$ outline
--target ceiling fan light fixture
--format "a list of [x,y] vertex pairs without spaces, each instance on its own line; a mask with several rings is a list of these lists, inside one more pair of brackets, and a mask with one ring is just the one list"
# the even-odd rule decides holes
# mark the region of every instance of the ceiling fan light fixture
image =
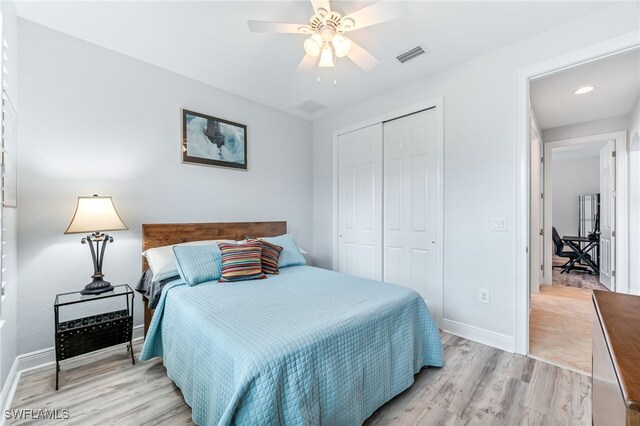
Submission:
[[[314,58],[319,56],[321,52],[322,41],[320,37],[315,33],[313,36],[304,41],[304,47],[306,54]],[[317,40],[320,39],[320,41]]]
[[332,39],[332,43],[337,57],[340,58],[344,57],[348,55],[350,51],[352,46],[352,41],[340,34],[336,34]]
[[343,31],[348,31],[352,30],[355,26],[355,22],[353,19],[346,17],[348,18],[343,18],[340,23],[340,30]]
[[316,12],[316,15],[321,18],[325,18],[328,14],[329,16],[329,11],[328,11],[324,8],[320,7],[322,8],[318,8]]
[[331,42],[334,37],[336,33],[334,27],[327,25],[328,26],[324,26],[320,31],[319,34],[324,42]]
[[347,57],[366,73],[376,67],[381,61],[355,42],[344,36],[354,31],[400,18],[408,14],[407,5],[407,0],[377,0],[345,15],[332,9],[331,0],[310,0],[314,11],[306,24],[266,21],[247,21],[249,29],[252,33],[304,34],[310,39],[302,40],[306,54],[296,69],[298,73],[315,65],[321,67],[335,67],[337,58]]
[[320,60],[318,66],[322,68],[329,68],[334,67],[333,53],[330,46],[329,45],[325,45],[322,49],[320,56]]

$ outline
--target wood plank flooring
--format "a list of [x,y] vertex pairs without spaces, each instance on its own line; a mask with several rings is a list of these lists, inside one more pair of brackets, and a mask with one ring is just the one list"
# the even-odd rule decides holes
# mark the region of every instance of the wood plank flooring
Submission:
[[590,274],[575,270],[575,269],[567,273],[562,273],[562,269],[554,267],[563,265],[566,263],[566,259],[561,258],[557,256],[553,256],[552,285],[560,285],[570,287],[589,289],[608,290],[607,288],[599,282],[599,276]]
[[[383,406],[366,421],[366,425],[409,424],[434,425],[586,425],[591,423],[591,381],[589,377],[522,356],[508,353],[457,337],[442,333],[445,350],[445,366],[441,368],[428,368],[420,371],[413,386]],[[174,425],[191,424],[191,411],[184,401],[180,391],[167,376],[161,361],[156,359],[133,366],[123,345],[62,363],[61,390],[54,392],[55,372],[53,366],[27,372],[22,375],[12,405],[13,409],[69,409],[70,419],[58,421],[67,425],[93,425],[100,424],[131,425],[135,424]],[[27,424],[30,422],[10,420],[8,424]],[[139,342],[133,345],[137,355],[141,346]]]
[[539,293],[531,295],[530,332],[530,346],[529,350],[531,355],[558,365],[565,366],[589,374],[591,373],[592,342],[591,333],[591,325],[593,314],[593,309],[591,297],[592,291],[588,289],[553,285],[542,285]]

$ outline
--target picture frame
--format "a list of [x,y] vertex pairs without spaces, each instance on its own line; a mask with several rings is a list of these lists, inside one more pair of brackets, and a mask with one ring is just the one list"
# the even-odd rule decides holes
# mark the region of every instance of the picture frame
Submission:
[[242,124],[185,109],[182,109],[182,142],[181,146],[182,156],[182,162],[188,164],[196,164],[247,170],[247,126]]

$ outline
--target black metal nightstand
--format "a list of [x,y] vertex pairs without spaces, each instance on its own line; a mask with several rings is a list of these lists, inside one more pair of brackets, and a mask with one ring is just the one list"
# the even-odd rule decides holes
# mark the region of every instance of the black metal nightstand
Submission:
[[[56,390],[58,390],[58,383],[60,368],[60,361],[105,348],[119,344],[128,343],[127,350],[131,351],[132,364],[135,364],[132,342],[133,326],[133,306],[134,292],[128,284],[115,286],[112,291],[96,295],[82,295],[80,291],[60,294],[56,296],[54,307],[55,325],[56,375]],[[103,304],[109,306],[108,312],[62,321],[60,321],[60,308],[82,303],[103,301]],[[126,300],[126,309],[112,310],[115,300],[106,300],[123,296]]]

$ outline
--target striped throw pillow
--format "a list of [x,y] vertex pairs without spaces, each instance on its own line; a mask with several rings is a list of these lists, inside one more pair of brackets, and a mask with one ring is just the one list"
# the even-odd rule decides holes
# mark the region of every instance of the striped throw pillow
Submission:
[[278,266],[279,256],[283,249],[282,247],[268,242],[263,240],[259,240],[262,244],[261,260],[262,270],[265,274],[279,274],[279,270]]
[[218,243],[221,252],[222,266],[220,282],[229,282],[267,278],[262,271],[261,261],[262,245],[261,241],[251,241],[242,244],[226,243]]

